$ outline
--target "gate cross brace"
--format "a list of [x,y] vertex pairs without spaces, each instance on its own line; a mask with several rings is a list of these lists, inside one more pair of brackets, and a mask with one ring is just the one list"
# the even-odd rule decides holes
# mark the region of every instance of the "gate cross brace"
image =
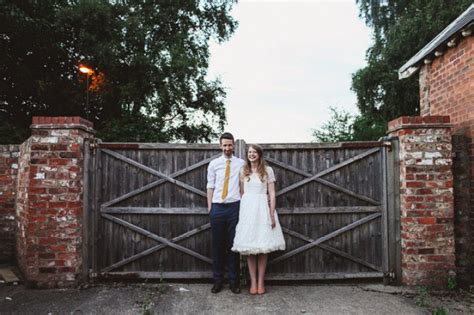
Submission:
[[[320,248],[342,257],[375,270],[378,271],[382,271],[380,270],[382,269],[377,266],[365,261],[346,252],[340,250],[328,245],[324,244],[317,244],[316,246]],[[284,232],[289,235],[293,236],[304,241],[308,243],[311,243],[316,241],[306,236],[296,232],[284,227],[282,227],[283,232]]]
[[374,213],[343,227],[321,237],[307,244],[292,250],[282,255],[277,257],[268,263],[270,265],[275,263],[289,258],[299,253],[309,249],[316,246],[337,236],[356,227],[366,223],[379,217],[383,214],[379,213]]
[[362,159],[366,157],[379,151],[381,148],[374,148],[358,155],[335,165],[324,170],[314,175],[301,170],[281,162],[275,159],[268,157],[264,158],[269,162],[272,163],[288,170],[303,176],[307,177],[307,178],[293,184],[277,192],[276,196],[280,196],[308,183],[312,181],[315,181],[351,196],[370,203],[375,205],[379,205],[381,203],[369,197],[358,194],[350,190],[328,181],[321,178],[319,178],[323,176],[337,170],[354,162]]
[[[158,244],[141,252],[126,258],[107,267],[103,268],[102,272],[108,272],[115,269],[132,262],[146,256],[165,248],[169,246],[166,244]],[[185,233],[171,239],[170,242],[176,243],[180,241],[195,235],[210,228],[210,223],[208,223],[189,231]]]
[[176,172],[170,175],[167,175],[160,172],[142,164],[120,154],[107,149],[100,149],[104,152],[122,161],[132,165],[145,171],[151,174],[162,178],[160,179],[112,200],[107,202],[102,205],[102,208],[107,207],[125,199],[127,199],[147,190],[159,185],[167,181],[178,186],[188,190],[194,193],[203,197],[207,197],[206,193],[196,188],[181,181],[175,179],[175,177],[182,175],[203,165],[204,165],[213,159],[221,155],[221,154],[216,155],[204,160],[194,164],[182,170]]
[[176,244],[169,240],[163,237],[161,237],[149,231],[124,220],[110,215],[108,214],[102,213],[101,216],[113,222],[123,226],[141,234],[154,240],[160,242],[180,251],[190,255],[207,263],[212,264],[212,260],[209,258],[187,248],[183,246]]

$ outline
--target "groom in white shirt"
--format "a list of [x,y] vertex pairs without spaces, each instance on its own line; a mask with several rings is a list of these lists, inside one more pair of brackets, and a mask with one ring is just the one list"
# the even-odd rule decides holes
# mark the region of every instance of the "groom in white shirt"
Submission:
[[234,144],[234,138],[232,134],[226,132],[220,137],[219,142],[223,155],[209,163],[207,174],[207,199],[211,225],[212,243],[213,272],[214,284],[211,290],[212,293],[217,293],[221,291],[224,278],[224,270],[226,266],[230,290],[234,293],[240,293],[239,274],[239,254],[235,253],[230,250],[233,244],[235,234],[235,230],[239,216],[240,197],[239,178],[239,174],[240,170],[245,164],[244,160],[233,156]]

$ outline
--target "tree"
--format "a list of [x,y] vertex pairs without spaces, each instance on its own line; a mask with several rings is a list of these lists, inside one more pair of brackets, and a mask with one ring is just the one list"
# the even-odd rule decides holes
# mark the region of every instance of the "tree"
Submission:
[[332,142],[355,141],[370,141],[377,140],[385,134],[386,130],[386,126],[384,122],[379,120],[368,119],[367,117],[359,114],[357,115],[352,115],[346,111],[339,109],[336,107],[330,107],[331,115],[330,119],[319,128],[313,130],[313,141],[318,142]]
[[357,115],[354,119],[352,126],[352,130],[353,132],[352,137],[353,141],[376,141],[380,139],[380,138],[384,136],[387,130],[387,126],[386,122],[382,120],[378,120],[362,115]]
[[353,141],[353,123],[354,117],[344,110],[340,110],[335,107],[330,107],[331,115],[330,120],[323,124],[321,128],[313,130],[313,137],[315,142],[330,142]]
[[[224,103],[225,92],[219,81],[206,79],[209,56],[209,40],[226,41],[238,26],[229,13],[235,1],[209,0],[194,1],[184,0],[143,1],[137,0],[118,1],[58,0],[31,1],[2,1],[0,5],[0,90],[0,120],[18,130],[19,138],[24,137],[33,115],[81,115],[93,121],[100,137],[106,140],[137,141],[210,141],[223,127],[226,119]],[[88,112],[85,105],[86,84],[84,75],[77,72],[78,63],[86,64],[94,70],[89,88],[90,106]],[[0,142],[11,143],[12,138],[3,132],[0,136]]]
[[[353,74],[352,87],[357,96],[357,105],[360,111],[362,119],[355,121],[354,130],[364,130],[369,125],[374,139],[384,135],[385,129],[380,127],[381,123],[385,126],[388,121],[402,115],[416,115],[419,111],[419,88],[417,76],[413,76],[408,79],[399,80],[397,70],[410,58],[423,47],[467,8],[473,0],[392,0],[386,1],[362,0],[356,0],[359,6],[361,17],[365,19],[367,25],[373,29],[373,44],[366,52],[367,66]],[[367,125],[368,121],[373,123]]]

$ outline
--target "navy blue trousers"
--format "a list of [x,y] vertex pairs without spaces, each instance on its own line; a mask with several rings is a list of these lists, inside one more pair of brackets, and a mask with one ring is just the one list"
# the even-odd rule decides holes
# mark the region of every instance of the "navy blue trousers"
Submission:
[[227,272],[229,283],[235,284],[239,284],[239,254],[231,251],[235,235],[235,229],[238,222],[240,201],[230,203],[212,203],[210,214],[210,218],[212,239],[213,277],[215,282],[223,282],[224,278],[224,270],[227,269]]

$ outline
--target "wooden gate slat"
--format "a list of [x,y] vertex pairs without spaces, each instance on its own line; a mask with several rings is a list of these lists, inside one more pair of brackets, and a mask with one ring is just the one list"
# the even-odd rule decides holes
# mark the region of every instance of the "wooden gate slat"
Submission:
[[[333,247],[325,244],[317,244],[316,246],[325,250],[328,251],[357,263],[365,266],[369,268],[377,271],[381,271],[381,268],[352,255],[349,254]],[[283,232],[310,243],[314,242],[315,240],[299,233],[284,227],[282,227]]]
[[101,209],[101,213],[114,214],[164,214],[187,215],[192,214],[207,215],[209,214],[208,209],[204,207],[188,208],[184,208],[178,207],[174,208],[152,207],[110,207]]
[[266,274],[265,279],[268,280],[277,280],[282,281],[289,280],[287,281],[310,280],[326,280],[349,279],[354,279],[375,278],[379,278],[383,277],[383,272],[374,272],[340,273],[333,272],[331,273],[284,273]]
[[[117,203],[135,196],[153,188],[168,181],[165,179],[159,179],[144,186],[135,190],[129,192],[125,194],[102,204],[102,208],[108,207]],[[222,154],[218,154],[211,157],[194,164],[188,167],[178,171],[169,175],[169,177],[174,179],[176,177],[183,175],[208,163],[212,160],[220,156]]]
[[342,162],[332,166],[324,170],[316,175],[323,176],[343,167],[360,160],[379,151],[380,151],[380,147],[376,147],[378,148],[373,148],[359,154],[353,157]]
[[104,272],[100,275],[108,279],[112,278],[117,277],[117,279],[128,279],[126,278],[135,279],[182,279],[208,279],[212,278],[212,271],[196,272],[191,271],[181,272],[172,272],[150,271],[132,271],[130,272]]
[[105,218],[111,221],[126,227],[143,235],[150,238],[165,244],[178,250],[182,252],[186,253],[212,265],[212,261],[211,259],[200,254],[196,252],[182,246],[171,242],[165,238],[159,236],[151,232],[146,230],[126,221],[116,217],[106,214],[100,214]]
[[[370,203],[376,205],[380,205],[380,202],[376,201],[369,197],[358,194],[346,188],[344,188],[339,185],[333,183],[324,179],[317,177],[316,178],[311,174],[301,170],[272,158],[268,157],[267,156],[266,160],[274,164],[293,172],[306,177],[311,180],[327,186],[344,193],[353,197]],[[284,190],[292,186],[288,187],[279,191],[278,191],[276,195],[279,196],[291,190],[286,191]],[[298,182],[294,184],[301,183]]]
[[[126,258],[120,261],[102,269],[102,272],[108,272],[112,270],[116,269],[131,262],[139,259],[158,251],[167,247],[167,244],[160,244],[152,247],[146,250],[132,256]],[[210,228],[210,223],[201,226],[187,232],[170,240],[170,242],[176,243],[208,229]]]
[[164,179],[171,183],[188,190],[194,193],[203,197],[207,197],[206,193],[198,189],[180,181],[173,178],[167,175],[153,169],[138,162],[128,158],[120,154],[107,149],[102,149],[102,151],[116,158],[141,169],[151,174],[155,175]]
[[297,248],[282,255],[269,262],[269,264],[273,264],[293,256],[299,253],[309,249],[336,236],[341,234],[363,224],[364,224],[381,216],[381,213],[376,213],[367,216],[359,220],[330,233],[310,243]]
[[354,192],[348,189],[342,187],[338,185],[324,179],[320,178],[315,178],[314,181],[316,181],[322,184],[344,193],[355,198],[365,201],[374,205],[380,205],[380,202],[377,201],[371,198]]
[[[209,214],[207,207],[184,208],[180,207],[173,208],[154,207],[108,207],[100,210],[101,213],[114,214],[169,214],[182,215],[186,214],[205,215]],[[376,206],[354,206],[352,207],[306,207],[284,208],[277,208],[278,214],[283,215],[323,214],[330,214],[343,213],[347,214],[360,213],[368,213],[381,212],[382,207]]]
[[338,169],[348,165],[364,158],[365,157],[378,152],[381,148],[375,148],[364,152],[356,156],[326,169],[308,178],[304,179],[285,188],[280,191],[275,195],[280,196],[289,192],[312,181],[316,179],[332,172]]

